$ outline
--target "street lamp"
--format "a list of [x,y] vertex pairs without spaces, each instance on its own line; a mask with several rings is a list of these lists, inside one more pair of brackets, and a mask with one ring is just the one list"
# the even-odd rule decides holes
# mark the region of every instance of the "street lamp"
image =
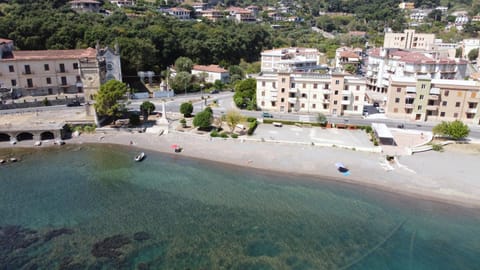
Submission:
[[[201,95],[202,101],[204,99],[203,92],[203,88],[204,86],[202,82],[200,85]],[[206,107],[206,98],[204,102],[205,104]],[[203,109],[203,101],[202,103],[202,111]]]

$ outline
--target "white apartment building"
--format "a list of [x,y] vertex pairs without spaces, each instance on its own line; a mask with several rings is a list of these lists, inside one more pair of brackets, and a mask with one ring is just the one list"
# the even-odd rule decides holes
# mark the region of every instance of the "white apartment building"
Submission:
[[369,51],[368,56],[368,60],[366,64],[366,70],[367,86],[369,90],[385,93],[388,87],[390,77],[395,76],[403,76],[410,77],[427,76],[433,79],[464,79],[467,75],[467,61],[451,58],[443,57],[437,52],[417,52],[395,49],[376,48]]
[[405,33],[385,33],[384,42],[384,48],[412,49],[431,50],[435,42],[435,34],[421,34],[415,33],[415,30],[409,29],[403,31]]
[[171,15],[180,20],[187,20],[191,19],[190,12],[190,10],[184,8],[174,7],[172,8],[164,9],[160,9],[160,13],[161,12]]
[[283,48],[279,49],[268,50],[261,53],[261,72],[278,72],[282,71],[295,72],[293,71],[301,72],[305,72],[317,70],[322,68],[319,64],[319,58],[320,54],[317,49],[309,48]]
[[277,73],[263,73],[256,77],[257,83],[256,97],[257,101],[257,106],[263,110],[282,112],[315,113],[322,113],[332,115],[361,115],[365,101],[366,80],[361,77],[356,77],[343,73],[321,74],[317,73],[295,72],[279,72]]
[[26,51],[13,51],[13,42],[1,38],[0,49],[1,53],[0,64],[0,88],[9,89],[13,96],[33,96],[56,95],[67,93],[76,93],[85,95],[87,101],[91,99],[93,94],[99,89],[100,85],[110,79],[116,79],[121,81],[122,77],[121,73],[120,58],[117,47],[115,52],[108,48],[102,49],[97,45],[96,49],[92,48],[69,50],[48,50]]
[[110,0],[110,3],[117,5],[119,7],[131,6],[135,6],[135,0]]
[[100,2],[95,0],[72,0],[74,1],[70,1],[69,4],[71,8],[72,9],[77,12],[99,12],[100,10]]

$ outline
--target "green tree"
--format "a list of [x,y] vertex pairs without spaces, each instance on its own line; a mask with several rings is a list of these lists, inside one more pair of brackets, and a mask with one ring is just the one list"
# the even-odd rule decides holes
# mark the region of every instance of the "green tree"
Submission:
[[256,80],[252,78],[249,78],[238,82],[235,86],[234,103],[235,101],[236,106],[240,108],[244,108],[255,109],[256,107]]
[[155,106],[152,102],[148,101],[145,101],[141,104],[140,109],[140,110],[143,116],[144,121],[147,121],[150,114],[155,111]]
[[230,132],[233,133],[234,130],[238,123],[239,124],[244,119],[242,115],[236,110],[230,110],[226,112],[225,117],[227,124],[230,128]]
[[432,132],[436,135],[438,135],[448,137],[453,139],[456,140],[462,139],[468,136],[470,131],[468,126],[462,122],[458,120],[456,120],[452,122],[443,122],[435,126],[432,130]]
[[344,67],[345,71],[351,74],[355,74],[357,70],[356,66],[351,64],[346,64]]
[[212,114],[210,111],[206,110],[203,111],[196,114],[193,120],[193,124],[194,126],[204,130],[209,128],[211,126],[213,119]]
[[327,122],[327,120],[326,116],[322,113],[318,113],[317,115],[317,119],[316,119],[318,123],[322,124],[320,125],[325,125]]
[[110,80],[101,86],[99,92],[94,96],[95,102],[94,106],[96,110],[99,115],[113,117],[114,119],[122,114],[125,108],[124,104],[117,102],[122,99],[127,92],[127,88],[126,84],[116,80]]
[[473,61],[477,59],[478,57],[479,52],[478,48],[474,49],[473,49],[469,51],[468,55],[468,59],[471,61]]
[[184,102],[186,103],[182,103],[180,107],[180,114],[181,112],[184,116],[185,117],[190,117],[193,111],[193,106],[191,102]]
[[185,92],[186,93],[191,87],[192,76],[190,73],[186,72],[179,72],[173,79],[171,82],[171,86],[175,93],[177,94]]
[[175,64],[175,68],[177,72],[186,72],[190,73],[193,67],[193,62],[190,58],[186,57],[180,57],[176,59]]

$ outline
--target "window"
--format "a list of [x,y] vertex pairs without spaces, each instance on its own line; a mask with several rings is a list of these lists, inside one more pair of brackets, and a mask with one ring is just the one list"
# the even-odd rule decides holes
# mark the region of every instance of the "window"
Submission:
[[281,88],[281,93],[285,93],[285,88]]
[[449,96],[449,90],[447,90],[444,92],[444,96],[447,96],[445,97]]
[[399,103],[400,102],[400,98],[395,98],[395,103]]
[[46,78],[46,83],[49,84],[51,84],[51,78],[49,77]]
[[343,98],[341,98],[345,101],[348,101],[348,96],[343,96]]
[[272,82],[272,87],[275,88],[276,88],[276,83],[274,82]]
[[335,90],[334,93],[336,95],[338,95],[339,91],[337,90]]
[[276,107],[276,102],[274,101],[272,101],[271,104],[272,107]]
[[398,108],[394,108],[393,111],[394,113],[398,113]]
[[67,72],[65,70],[65,66],[62,62],[60,65],[59,63],[59,67],[60,71],[58,71],[62,73]]
[[357,101],[359,101],[359,96],[355,96],[354,100]]
[[18,85],[17,84],[16,80],[14,79],[11,80],[11,85],[14,86]]
[[335,105],[337,105],[337,101],[335,99],[334,104]]
[[461,102],[460,104],[460,102],[456,102],[455,107],[460,107]]
[[336,80],[335,83],[337,85],[340,83],[339,80]]
[[61,77],[61,84],[63,85],[67,85],[67,78],[65,77]]
[[442,106],[447,106],[447,101],[442,101]]
[[261,103],[262,108],[264,105],[265,107],[265,102],[263,100]]
[[265,91],[262,91],[261,94],[263,96],[265,96]]
[[32,73],[29,65],[24,65],[25,73],[26,74],[31,74]]
[[360,90],[360,86],[358,84],[356,87],[357,92],[358,91]]
[[440,112],[440,117],[445,117],[445,112]]
[[78,63],[73,63],[73,69],[77,70],[79,68]]
[[302,93],[301,96],[303,98],[307,98],[307,94],[306,93]]
[[317,97],[317,95],[315,93],[313,96],[313,99],[316,99]]
[[301,108],[305,108],[305,104],[303,102],[301,105]]
[[475,115],[474,113],[466,113],[466,118],[469,119],[473,119]]
[[457,118],[458,117],[458,113],[454,113],[453,116],[455,118]]
[[318,86],[317,83],[314,83],[313,86],[314,89],[317,89]]
[[27,79],[27,86],[28,88],[32,88],[33,86],[33,80],[31,79]]
[[281,102],[284,102],[286,100],[283,98],[281,98]]
[[418,105],[417,110],[420,111],[422,110],[422,105]]
[[420,95],[419,98],[421,100],[423,100],[424,99],[424,95]]
[[304,82],[303,84],[303,88],[306,88],[306,84]]
[[329,88],[329,84],[325,84],[324,87],[324,89],[328,89]]
[[45,71],[49,71],[49,64],[44,64],[44,69]]
[[356,104],[354,107],[354,111],[358,111],[358,106]]
[[342,108],[343,110],[347,110],[347,108],[348,110],[347,105],[343,105]]
[[265,81],[262,81],[262,87],[265,87],[266,84]]
[[425,89],[426,85],[424,84],[422,84],[421,87],[421,89]]
[[15,72],[14,66],[13,65],[9,65],[9,72]]
[[315,109],[316,108],[316,104],[312,104],[312,108]]
[[477,103],[471,102],[469,104],[469,109],[476,109],[477,105]]
[[283,83],[285,83],[286,79],[285,81],[285,78],[282,78],[281,81]]

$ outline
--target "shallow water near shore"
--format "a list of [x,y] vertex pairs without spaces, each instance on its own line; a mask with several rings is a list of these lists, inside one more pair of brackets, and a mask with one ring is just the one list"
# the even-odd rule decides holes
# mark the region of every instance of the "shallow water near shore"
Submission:
[[70,145],[61,148],[17,149],[0,149],[0,158],[12,155],[22,158],[20,162],[0,166],[0,269],[120,269],[476,269],[480,262],[480,215],[478,210],[403,197],[354,185],[338,183],[305,177],[277,174],[186,158],[180,154],[172,155],[148,152],[144,162],[133,162],[137,149],[108,145]]

